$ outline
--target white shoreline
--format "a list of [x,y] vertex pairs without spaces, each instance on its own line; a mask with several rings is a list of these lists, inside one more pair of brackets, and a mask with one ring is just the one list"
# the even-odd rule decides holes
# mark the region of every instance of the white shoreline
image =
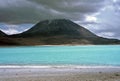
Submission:
[[35,69],[47,69],[51,68],[62,69],[81,69],[84,68],[82,69],[86,68],[84,69],[89,68],[87,69],[92,68],[94,69],[95,67],[96,69],[99,68],[116,68],[120,69],[120,66],[86,66],[82,65],[84,66],[80,65],[81,66],[77,65],[0,65],[0,69],[5,69],[3,68],[11,69],[15,69],[13,68],[18,69],[22,68],[26,69],[24,68],[28,69],[26,68]]

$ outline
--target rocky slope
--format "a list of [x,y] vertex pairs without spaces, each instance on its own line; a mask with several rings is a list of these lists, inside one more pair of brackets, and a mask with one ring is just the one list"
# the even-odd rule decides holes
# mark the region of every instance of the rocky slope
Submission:
[[81,26],[80,26],[77,24],[69,20],[65,19],[55,19],[53,20],[48,20],[42,21],[38,23],[33,27],[27,31],[23,32],[24,33],[9,36],[9,40],[10,38],[11,40],[16,41],[15,44],[22,45],[56,45],[67,44],[71,45],[86,44],[120,44],[120,41],[116,39],[109,39],[100,37],[94,34],[88,30]]
[[9,46],[14,45],[19,45],[13,38],[9,38],[4,32],[0,31],[0,46],[3,46],[8,45],[6,46],[11,45]]
[[6,34],[0,30],[0,37],[6,36]]
[[30,37],[28,36],[38,37],[42,36],[46,37],[50,36],[48,37],[53,36],[61,36],[76,37],[86,38],[89,37],[97,37],[97,36],[88,30],[84,28],[81,26],[80,26],[73,22],[69,20],[63,19],[57,19],[53,20],[46,20],[38,23],[33,27],[29,30],[20,34],[19,35],[19,36],[24,37]]

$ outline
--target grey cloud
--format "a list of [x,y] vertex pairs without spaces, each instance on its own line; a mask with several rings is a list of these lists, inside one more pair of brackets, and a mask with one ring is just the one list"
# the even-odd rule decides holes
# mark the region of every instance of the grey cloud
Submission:
[[100,1],[101,0],[53,0],[49,1],[41,0],[31,0],[31,1],[41,4],[47,8],[51,8],[62,12],[70,12],[68,13],[73,12],[71,13],[76,12],[83,13],[96,12],[98,10],[100,9],[98,8],[102,8],[100,7],[104,5],[103,4],[104,0]]
[[90,14],[97,13],[95,12],[99,11],[104,4],[104,0],[49,0],[51,1],[43,0],[3,0],[5,1],[0,1],[0,13],[1,11],[0,16],[0,22],[11,23],[34,23],[39,21],[42,20],[56,18],[65,18],[70,19],[74,21],[75,20],[79,20],[81,21],[85,19],[85,15]]
[[4,2],[4,4],[1,8],[0,6],[0,13],[1,11],[0,16],[0,20],[1,22],[12,23],[22,23],[35,22],[40,19],[39,18],[40,15],[42,19],[43,15],[41,14],[40,13],[40,12],[44,13],[44,15],[48,15],[48,14],[44,9],[43,7],[39,5],[39,7],[36,6],[36,4],[29,2],[25,0],[21,0],[21,2],[19,3],[20,0],[10,0],[14,2],[12,3],[7,0],[5,0],[2,2],[6,1],[6,5]]
[[120,0],[116,0],[115,4],[114,2],[116,12],[119,14],[120,14]]
[[119,21],[120,17],[120,9],[119,11],[120,7],[120,4],[119,6],[120,2],[119,0],[115,0],[117,1],[115,2],[112,0],[109,1],[106,1],[105,5],[103,10],[98,13],[100,13],[97,17],[98,21],[97,25],[96,23],[87,23],[86,21],[86,25],[85,25],[88,29],[92,31],[98,35],[103,36],[101,37],[115,38],[120,39],[120,31],[119,33],[120,29],[120,23],[119,25],[120,19]]
[[[79,21],[80,23],[81,24],[92,31],[97,34],[102,33],[109,32],[114,33],[114,37],[120,38],[120,32],[119,34],[120,27],[119,23],[120,15],[120,0],[116,0],[116,2],[113,2],[113,0],[0,0],[0,22],[16,24],[27,23],[36,23],[42,20],[48,19],[59,18],[65,18],[70,19],[74,21]],[[86,15],[93,15],[97,13],[100,15],[96,16],[99,22],[94,21],[90,22],[85,20]],[[111,8],[110,10],[111,5],[114,10],[111,10]],[[107,7],[109,8],[106,8]],[[107,9],[104,9],[105,8]]]
[[[84,25],[90,30],[98,35],[104,37],[113,38],[117,39],[115,38],[120,39],[120,31],[119,33],[120,29],[120,26],[118,25],[113,24],[111,23],[112,24],[109,23],[105,24],[107,23],[102,24],[104,23],[99,23],[95,24],[97,23],[92,23],[91,27],[90,25],[89,27],[89,23],[87,27],[87,25]],[[112,33],[112,37],[111,35]]]

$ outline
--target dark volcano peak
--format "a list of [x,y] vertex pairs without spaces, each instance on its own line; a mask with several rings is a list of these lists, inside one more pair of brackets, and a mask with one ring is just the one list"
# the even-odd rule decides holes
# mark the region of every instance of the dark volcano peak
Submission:
[[22,33],[22,34],[19,35],[24,37],[31,36],[38,36],[36,37],[41,36],[63,36],[78,37],[83,37],[81,38],[85,37],[83,38],[88,37],[97,37],[97,36],[88,30],[71,21],[72,20],[64,19],[56,19],[52,20],[48,20],[42,21],[38,23],[33,27],[27,31]]

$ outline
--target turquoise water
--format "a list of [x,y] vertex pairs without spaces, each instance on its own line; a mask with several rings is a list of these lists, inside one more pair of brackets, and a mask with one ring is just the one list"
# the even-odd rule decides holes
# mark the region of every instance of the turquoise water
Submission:
[[105,65],[120,66],[120,45],[101,45],[97,46],[40,46],[22,47],[0,47],[0,65]]

